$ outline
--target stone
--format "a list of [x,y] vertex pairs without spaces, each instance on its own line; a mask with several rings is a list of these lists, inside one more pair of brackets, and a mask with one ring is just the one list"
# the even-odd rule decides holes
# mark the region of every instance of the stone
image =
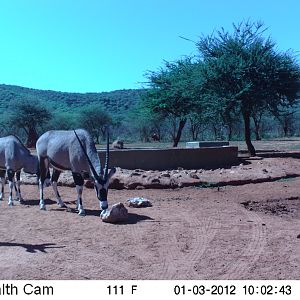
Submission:
[[102,211],[100,216],[103,222],[111,223],[115,223],[125,221],[128,219],[128,211],[122,203],[117,203],[112,206],[111,209],[104,210]]
[[120,189],[124,189],[125,183],[124,185],[124,180],[122,178],[112,177],[112,179],[109,186],[110,188],[120,190]]
[[130,177],[136,176],[140,176],[143,175],[137,172],[134,172],[130,174]]
[[143,190],[146,188],[142,185],[138,185],[138,187],[137,185],[135,189],[138,190]]
[[162,172],[161,177],[168,177],[168,178],[172,176],[168,173],[163,173]]
[[199,176],[194,172],[193,172],[189,174],[190,177],[194,179],[199,179]]
[[90,188],[94,188],[94,184],[93,180],[88,179],[89,180],[86,180],[84,185],[86,186],[84,187]]
[[116,140],[112,143],[112,147],[116,149],[124,149],[124,141],[118,139]]
[[152,202],[151,204],[150,200],[146,199],[142,197],[136,197],[134,198],[130,198],[127,200],[127,204],[129,207],[133,207],[137,208],[142,207],[150,207],[152,206]]
[[160,183],[160,180],[157,178],[155,178],[151,180],[151,183]]

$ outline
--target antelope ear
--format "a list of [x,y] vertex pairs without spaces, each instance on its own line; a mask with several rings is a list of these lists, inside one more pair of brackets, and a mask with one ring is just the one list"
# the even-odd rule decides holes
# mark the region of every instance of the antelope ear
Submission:
[[109,181],[112,176],[116,173],[116,168],[114,167],[112,168],[111,168],[107,176],[107,181]]

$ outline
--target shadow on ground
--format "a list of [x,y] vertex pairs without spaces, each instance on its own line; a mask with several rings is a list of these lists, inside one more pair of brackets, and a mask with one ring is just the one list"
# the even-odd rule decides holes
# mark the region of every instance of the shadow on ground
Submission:
[[66,246],[54,246],[57,244],[52,243],[36,244],[32,244],[16,243],[4,242],[0,242],[0,247],[21,247],[27,250],[26,251],[26,252],[33,253],[37,253],[38,251],[43,253],[47,253],[46,249],[63,248]]
[[[39,206],[40,201],[41,200],[37,199],[32,200],[34,199],[26,200],[28,199],[24,200],[23,204],[21,205],[37,206]],[[51,205],[56,204],[56,201],[54,201],[50,199],[44,199],[45,203],[45,205]]]

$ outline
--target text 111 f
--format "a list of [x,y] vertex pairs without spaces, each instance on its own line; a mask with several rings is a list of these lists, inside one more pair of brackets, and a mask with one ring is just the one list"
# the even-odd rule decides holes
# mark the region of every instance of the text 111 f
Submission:
[[[109,296],[110,295],[124,295],[125,289],[123,285],[117,286],[119,285],[113,285],[115,286],[110,285],[108,286],[107,287]],[[129,288],[130,290],[129,292],[132,296],[137,290],[137,285],[131,285],[130,289],[128,286],[127,292]]]

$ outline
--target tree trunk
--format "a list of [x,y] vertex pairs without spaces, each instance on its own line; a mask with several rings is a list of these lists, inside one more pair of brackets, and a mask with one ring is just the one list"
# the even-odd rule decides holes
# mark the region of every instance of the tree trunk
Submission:
[[255,125],[255,131],[254,129],[255,133],[255,136],[257,141],[261,140],[260,134],[259,131],[259,127],[258,129]]
[[260,133],[260,120],[255,117],[252,117],[254,122],[254,128],[255,136],[257,141],[260,140],[261,140]]
[[244,112],[243,114],[245,130],[245,141],[249,152],[251,156],[256,156],[256,152],[254,147],[251,141],[251,137],[250,120],[250,113],[248,112]]
[[200,126],[198,121],[193,119],[192,116],[190,119],[189,117],[190,128],[190,132],[192,136],[192,140],[195,141],[198,139],[199,130]]
[[289,130],[289,126],[287,118],[284,118],[284,119],[283,125],[284,137],[288,137]]
[[196,141],[197,137],[196,130],[196,125],[191,123],[191,128],[190,128],[192,135],[192,140],[195,141]]
[[232,137],[232,132],[233,132],[232,128],[232,124],[231,124],[229,125],[228,126],[228,141],[231,141]]
[[186,119],[182,119],[181,121],[180,119],[179,125],[176,136],[175,137],[173,143],[173,147],[177,147],[181,137],[182,131],[186,123]]
[[218,132],[216,131],[218,131],[216,126],[214,125],[212,125],[214,134],[214,139],[217,140],[218,138]]
[[146,127],[144,127],[144,126],[140,128],[140,140],[143,142],[150,142],[149,135],[149,133]]
[[34,127],[30,127],[28,131],[28,135],[26,145],[29,148],[34,148],[36,147],[36,143],[38,139],[38,135],[35,128]]

